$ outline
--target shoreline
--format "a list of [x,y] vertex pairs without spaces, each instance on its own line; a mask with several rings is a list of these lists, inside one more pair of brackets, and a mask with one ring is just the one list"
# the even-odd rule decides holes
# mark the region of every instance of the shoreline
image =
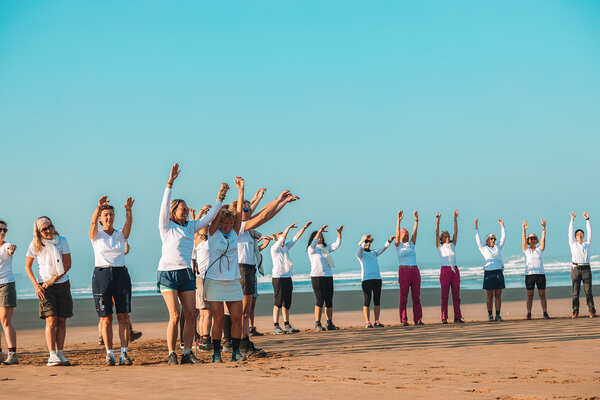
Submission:
[[[168,318],[167,310],[161,295],[153,296],[133,296],[132,301],[132,310],[131,317],[133,324],[152,322],[166,322]],[[44,322],[39,318],[38,309],[38,299],[23,299],[17,301],[17,306],[13,319],[13,324],[17,330],[27,330],[40,329],[44,327]],[[74,305],[74,316],[68,320],[68,325],[73,327],[82,326],[95,326],[98,322],[93,299],[73,299]],[[361,312],[363,301],[362,291],[336,291],[334,295],[334,312]],[[314,312],[314,293],[300,292],[294,293],[291,311],[291,315],[310,314]],[[466,289],[461,291],[461,305],[480,304],[484,310],[486,298],[483,290]],[[269,294],[261,294],[257,299],[255,314],[257,318],[272,315],[273,303],[273,296]],[[421,305],[425,307],[440,307],[440,288],[421,288]],[[381,309],[397,309],[399,300],[399,291],[395,289],[383,289],[381,300]],[[521,301],[526,302],[526,291],[522,288],[508,288],[503,291],[503,302]],[[571,299],[571,287],[553,287],[546,290],[547,299]],[[588,314],[584,295],[581,289],[580,304],[580,315]],[[593,285],[593,292],[600,293],[600,285]],[[539,301],[536,293],[534,299],[534,308]],[[410,295],[409,297],[409,314],[412,314]],[[449,312],[452,313],[452,301],[449,305]]]

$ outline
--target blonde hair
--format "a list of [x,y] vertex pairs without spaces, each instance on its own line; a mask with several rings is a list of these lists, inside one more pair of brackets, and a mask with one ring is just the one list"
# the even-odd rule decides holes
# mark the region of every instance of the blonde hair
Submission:
[[171,200],[170,204],[169,219],[172,221],[177,223],[176,219],[175,218],[175,214],[176,210],[181,202],[185,202],[184,201],[183,199],[173,199],[175,200]]
[[[41,233],[38,227],[38,222],[45,220],[49,221],[52,226],[55,227],[52,221],[49,217],[45,216],[41,216],[34,221],[33,232],[33,247],[36,253],[40,253],[44,246]],[[54,227],[54,234],[59,236],[59,234]]]

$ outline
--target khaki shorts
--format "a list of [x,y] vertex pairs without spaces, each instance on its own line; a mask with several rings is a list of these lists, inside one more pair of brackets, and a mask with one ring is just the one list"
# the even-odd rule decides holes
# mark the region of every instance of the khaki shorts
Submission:
[[15,282],[12,282],[4,284],[0,284],[0,307],[16,307],[16,291]]
[[200,310],[205,309],[209,309],[209,305],[205,298],[204,293],[204,280],[202,277],[198,276],[196,278],[196,308]]
[[41,320],[47,317],[54,317],[69,318],[73,316],[73,302],[70,289],[70,281],[55,284],[46,289],[45,294],[46,298],[44,301],[40,300],[39,307]]

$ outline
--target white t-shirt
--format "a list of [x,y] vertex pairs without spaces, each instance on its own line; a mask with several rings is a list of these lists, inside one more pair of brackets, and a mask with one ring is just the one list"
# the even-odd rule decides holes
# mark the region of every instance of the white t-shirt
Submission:
[[292,272],[293,264],[289,256],[289,250],[294,246],[296,242],[295,238],[286,242],[283,246],[283,237],[272,244],[270,251],[272,259],[273,266],[271,274],[273,278],[283,278],[292,277]]
[[4,284],[8,283],[15,282],[14,275],[12,269],[12,260],[13,256],[8,253],[8,248],[12,243],[5,242],[0,248],[0,284]]
[[245,230],[246,221],[241,223],[239,234],[238,237],[238,242],[237,246],[238,250],[238,263],[243,264],[256,265],[257,263],[255,253],[255,247],[254,240],[250,234],[250,232]]
[[438,253],[440,257],[441,262],[441,266],[448,266],[452,267],[456,266],[455,247],[454,243],[445,243],[440,245],[438,248]]
[[544,274],[543,257],[543,252],[538,246],[533,252],[531,248],[527,248],[524,252],[526,265],[525,272],[526,275],[540,274]]
[[95,267],[118,267],[125,266],[125,238],[121,231],[115,229],[111,236],[102,230],[98,230],[95,239],[91,240],[94,252],[95,260]]
[[[54,275],[54,273],[50,272],[52,262],[49,258],[49,256],[45,251],[40,255],[35,251],[33,241],[29,245],[26,255],[27,257],[36,258],[38,263],[38,281],[42,283],[51,279]],[[61,255],[70,254],[69,246],[66,238],[60,235],[56,247]],[[56,283],[63,283],[69,280],[68,272],[63,277],[56,281]]]
[[204,240],[206,241],[199,242],[195,248],[192,254],[192,259],[196,261],[198,268],[197,276],[204,277],[209,265],[209,260],[210,256],[209,251],[209,244],[208,240]]
[[226,237],[219,229],[213,235],[209,235],[208,243],[209,251],[209,263],[207,272],[205,278],[209,279],[230,281],[240,279],[240,274],[238,262],[238,249],[237,244],[238,238],[236,233],[232,229]]
[[373,279],[381,279],[380,269],[378,261],[378,257],[390,246],[390,242],[386,242],[384,248],[380,250],[375,250],[371,249],[370,251],[365,250],[363,246],[359,246],[359,249],[357,255],[361,268],[361,280],[363,281]]
[[504,266],[502,258],[502,250],[506,239],[505,230],[502,226],[501,229],[501,233],[500,242],[496,245],[494,247],[490,247],[481,243],[480,235],[478,231],[476,231],[475,238],[477,246],[485,261],[484,267],[484,271],[500,270],[504,269]]
[[327,246],[324,246],[318,243],[317,239],[315,238],[308,247],[307,251],[309,256],[309,260],[311,265],[310,277],[333,277],[333,262],[330,253],[338,249],[341,244],[341,239],[338,238],[335,242]]
[[580,244],[575,238],[574,231],[573,222],[571,219],[569,226],[569,244],[572,256],[572,263],[581,264],[590,264],[590,250],[592,235],[591,225],[589,220],[586,221],[586,226],[587,234],[585,238],[586,240]]
[[415,246],[411,240],[407,242],[400,242],[396,249],[397,254],[400,267],[401,266],[417,266]]

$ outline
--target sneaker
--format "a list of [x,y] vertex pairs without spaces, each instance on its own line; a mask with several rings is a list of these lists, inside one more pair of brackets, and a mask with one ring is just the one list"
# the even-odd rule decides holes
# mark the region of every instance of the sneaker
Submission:
[[365,328],[373,328],[373,324],[371,322],[367,322],[365,325]]
[[130,342],[133,342],[138,339],[142,337],[142,333],[141,331],[137,331],[131,330],[130,335]]
[[212,358],[211,362],[214,363],[222,363],[221,353],[220,351],[218,352],[213,352]]
[[231,359],[232,362],[242,361],[245,360],[245,356],[241,353],[239,349],[232,352]]
[[48,359],[47,366],[59,366],[63,363],[62,362],[58,356],[58,355],[55,354],[51,354]]
[[548,320],[551,319],[548,313],[546,312],[545,311],[543,315],[544,319]]
[[200,364],[203,362],[197,358],[196,357],[193,353],[189,352],[191,353],[185,354],[183,355],[180,362],[180,365],[187,364]]
[[284,333],[284,332],[279,325],[276,325],[274,328],[273,333],[276,335],[280,335]]
[[572,319],[574,319],[578,318],[578,312],[573,312],[572,317]]
[[589,318],[595,318],[596,317],[596,313],[589,313]]
[[61,362],[61,365],[64,366],[69,366],[71,365],[69,360],[65,357],[62,351],[60,351],[56,353]]
[[180,347],[181,350],[184,350],[185,348],[184,344],[185,343],[181,342],[179,347]]
[[207,352],[211,350],[212,350],[213,347],[210,338],[206,339],[201,339],[199,343],[198,348],[201,352]]
[[424,321],[419,321],[415,323],[415,325],[420,326],[426,325],[422,322]]
[[320,322],[315,322],[315,331],[320,332],[327,330],[322,326]]
[[121,353],[119,359],[119,364],[120,366],[127,365],[125,366],[130,366],[133,364],[130,358],[129,357],[127,352],[123,353]]
[[464,324],[466,322],[461,318],[455,318],[454,321],[454,323],[459,323],[460,325],[460,323]]
[[252,341],[250,341],[248,342],[249,346],[249,354],[255,354],[264,353],[264,350],[261,348],[256,347]]
[[532,318],[532,317],[531,313],[527,313],[526,319],[529,320],[533,319]]
[[256,327],[251,327],[249,333],[250,336],[264,336],[264,333],[257,331]]
[[374,327],[377,328],[383,328],[384,326],[384,324],[380,323],[382,322],[377,321],[374,323]]
[[3,364],[8,365],[14,365],[19,364],[19,362],[18,357],[16,352],[8,352],[7,357],[4,361]]
[[501,322],[502,320],[501,316],[499,315],[501,314],[497,314],[495,318],[496,323],[497,322]]
[[99,337],[98,338],[98,345],[100,346],[104,346],[104,344],[103,337],[101,336]]
[[408,327],[409,325],[410,324],[406,321],[405,320],[402,324],[403,327]]
[[286,334],[292,334],[300,332],[299,330],[294,328],[289,324],[285,324],[283,329]]
[[116,362],[115,357],[108,354],[107,354],[103,365],[106,366],[115,366]]
[[177,356],[175,352],[170,352],[168,358],[168,364],[169,366],[174,365],[178,365],[178,360]]
[[488,320],[489,322],[493,322],[495,321],[493,315],[491,314],[488,315]]
[[223,344],[223,348],[222,346],[223,351],[228,352],[232,352],[233,350],[232,346],[231,339],[226,339]]
[[446,319],[442,319],[442,324],[448,324],[448,320]]
[[331,330],[336,330],[340,329],[338,327],[334,325],[332,321],[328,321],[327,325],[327,329],[328,331]]

